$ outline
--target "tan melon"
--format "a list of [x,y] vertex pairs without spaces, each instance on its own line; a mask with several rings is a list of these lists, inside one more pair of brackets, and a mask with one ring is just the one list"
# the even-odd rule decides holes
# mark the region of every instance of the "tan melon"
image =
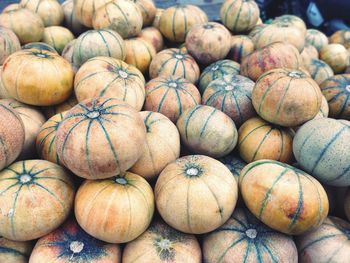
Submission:
[[298,29],[306,34],[307,30],[305,23],[301,18],[295,15],[291,15],[287,14],[286,15],[282,15],[275,18],[272,22],[272,24],[280,23],[284,23],[288,25],[297,27]]
[[140,10],[142,15],[143,22],[143,26],[147,26],[151,25],[154,20],[157,10],[156,6],[153,0],[132,0],[137,6]]
[[329,41],[330,43],[334,43],[341,44],[346,48],[350,48],[350,31],[348,30],[338,30],[330,36]]
[[74,11],[74,0],[66,0],[61,4],[64,14],[64,18],[63,25],[67,28],[73,33],[77,35],[79,35],[86,29],[84,25],[81,24],[79,20],[78,20],[75,12]]
[[312,63],[310,62],[314,59],[318,59],[319,58],[319,54],[317,50],[314,46],[307,44],[304,47],[303,51],[300,54],[300,55],[301,56],[304,66],[308,67],[307,66]]
[[7,57],[13,53],[21,49],[20,43],[19,40],[16,35],[13,31],[9,29],[4,27],[0,27],[0,65],[2,65]]
[[73,59],[74,43],[75,45],[76,39],[73,39],[73,40],[66,44],[66,45],[62,52],[61,56],[67,60],[71,65],[74,72],[75,74],[78,71],[79,67],[78,65],[74,64]]
[[1,78],[2,70],[2,66],[0,66],[0,99],[4,99],[11,98],[11,97],[8,93],[2,82]]
[[159,24],[161,16],[164,10],[165,9],[159,8],[157,8],[155,16],[153,21],[152,26],[158,29],[159,29]]
[[112,1],[110,0],[74,0],[74,10],[76,17],[80,23],[87,27],[92,28],[93,23],[92,22],[93,18],[95,15],[97,10],[101,7]]
[[61,54],[64,48],[68,43],[74,39],[74,36],[67,28],[59,26],[51,26],[46,28],[45,27],[42,41],[54,47],[56,51],[60,54]]
[[155,48],[156,52],[160,52],[163,48],[164,46],[164,42],[163,37],[159,30],[155,27],[145,27],[147,28],[143,28],[138,36],[142,38],[152,45]]
[[349,64],[349,59],[350,55],[343,45],[339,44],[330,44],[328,45],[323,47],[320,51],[320,59],[326,62],[333,70],[336,74],[344,72],[346,68]]

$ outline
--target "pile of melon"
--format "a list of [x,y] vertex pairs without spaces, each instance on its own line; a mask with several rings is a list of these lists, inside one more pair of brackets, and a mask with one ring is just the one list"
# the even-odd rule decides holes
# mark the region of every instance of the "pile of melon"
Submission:
[[158,10],[152,0],[67,0],[61,6],[57,0],[24,0],[5,8],[0,16],[0,263],[59,263],[176,262],[180,263],[259,262],[350,262],[350,31],[339,31],[328,37],[316,29],[308,29],[300,18],[290,15],[277,16],[269,25],[260,21],[258,4],[251,0],[225,0],[221,8],[219,22],[209,21],[205,12],[195,5],[178,5]]

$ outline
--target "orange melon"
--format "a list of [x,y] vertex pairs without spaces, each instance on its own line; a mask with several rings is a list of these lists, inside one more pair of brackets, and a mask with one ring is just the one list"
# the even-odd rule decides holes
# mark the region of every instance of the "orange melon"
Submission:
[[102,7],[111,1],[112,0],[74,0],[74,9],[75,15],[78,21],[85,26],[89,28],[92,28],[93,24],[92,22],[93,18],[95,15],[97,10],[101,7]]
[[339,44],[330,44],[328,45],[323,47],[320,51],[320,59],[326,62],[333,70],[335,74],[343,73],[348,65],[349,65],[349,59],[350,55],[343,45]]
[[0,239],[0,260],[1,262],[12,263],[28,263],[29,257],[31,253],[32,249],[32,245],[31,242],[12,241],[2,237]]
[[2,65],[8,56],[17,51],[21,49],[20,43],[19,40],[16,35],[13,31],[9,29],[4,27],[0,27],[0,65]]
[[272,24],[281,23],[283,23],[287,25],[293,26],[297,28],[305,34],[306,34],[307,30],[305,23],[301,18],[295,15],[291,15],[287,14],[286,15],[282,15],[275,18],[272,22]]
[[60,54],[61,54],[64,48],[68,43],[74,39],[74,36],[71,31],[64,27],[58,26],[49,26],[51,27],[46,27],[44,30],[43,37],[42,41],[50,45],[55,48],[56,51]]
[[239,63],[241,63],[242,58],[248,55],[254,51],[255,47],[253,42],[248,36],[242,35],[234,35],[236,36],[231,36],[231,44],[230,50],[227,56],[227,58],[231,59]]
[[155,27],[145,27],[147,28],[143,28],[138,36],[139,37],[143,39],[149,43],[154,47],[156,52],[160,52],[162,49],[163,51],[164,43],[163,37],[159,30]]

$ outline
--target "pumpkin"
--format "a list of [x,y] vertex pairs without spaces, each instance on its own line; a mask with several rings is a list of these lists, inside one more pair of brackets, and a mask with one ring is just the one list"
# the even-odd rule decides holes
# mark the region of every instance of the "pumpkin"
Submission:
[[226,59],[224,60],[220,60],[210,65],[203,70],[199,80],[199,91],[203,94],[208,85],[213,81],[217,79],[223,78],[226,75],[238,75],[240,71],[240,65],[236,62]]
[[0,14],[0,26],[8,28],[12,30],[17,36],[21,44],[26,44],[32,42],[40,41],[42,37],[44,30],[44,25],[42,20],[39,15],[29,10],[24,8],[19,9],[8,12]]
[[226,223],[203,238],[203,254],[204,262],[212,263],[217,262],[283,262],[298,263],[298,254],[296,246],[292,238],[288,236],[273,230],[263,224],[252,215],[249,211],[244,208],[240,208],[235,210]]
[[190,155],[178,159],[165,167],[158,179],[154,190],[157,209],[164,221],[172,227],[184,233],[199,234],[210,232],[225,223],[232,213],[235,207],[237,199],[237,183],[228,168],[220,162],[210,157],[199,155]]
[[44,24],[45,27],[56,26],[60,25],[64,19],[64,15],[63,10],[61,6],[58,1],[54,0],[21,0],[20,5],[23,8],[25,8],[30,10],[38,14],[42,20]]
[[112,1],[101,7],[97,10],[92,22],[94,29],[101,29],[105,28],[113,30],[121,35],[124,39],[137,36],[141,31],[143,23],[142,14],[138,6],[134,2],[127,0],[120,0],[116,1]]
[[41,127],[38,133],[36,140],[36,148],[39,155],[41,159],[49,161],[53,163],[60,164],[59,158],[57,153],[56,150],[56,142],[55,144],[57,130],[59,125],[63,119],[64,115],[64,113],[58,113],[45,122]]
[[274,43],[261,49],[257,49],[253,52],[242,59],[241,68],[240,74],[249,78],[255,81],[265,72],[274,69],[281,68],[298,69],[302,64],[302,60],[297,49],[293,46],[289,44],[281,43]]
[[349,259],[350,255],[349,233],[350,229],[350,224],[346,221],[342,219],[335,217],[329,216],[324,222],[321,226],[297,238],[297,243],[299,254],[299,259],[301,263],[306,262],[324,263],[327,262],[345,262]]
[[13,31],[9,29],[4,27],[0,27],[0,65],[2,65],[8,56],[17,51],[21,49],[20,43],[16,35]]
[[11,98],[11,97],[8,93],[3,84],[1,78],[2,70],[2,66],[0,66],[0,99],[4,99]]
[[308,29],[306,33],[306,36],[305,43],[314,46],[319,52],[324,46],[328,45],[328,39],[326,35],[320,31],[316,29]]
[[27,263],[32,250],[32,246],[30,242],[24,242],[12,241],[1,237],[0,240],[0,260],[1,262],[12,263]]
[[306,67],[311,76],[315,81],[318,85],[319,85],[327,79],[334,76],[334,74],[332,68],[326,63],[321,60],[317,59],[311,59],[310,64],[306,65]]
[[163,75],[165,77],[170,76],[185,78],[192,83],[197,83],[200,73],[200,69],[193,57],[189,55],[186,49],[170,48],[171,49],[166,49],[156,54],[152,61],[150,65],[149,72],[150,78],[153,79]]
[[329,113],[330,117],[334,118],[350,120],[350,74],[340,74],[338,75],[332,76],[324,81],[320,86],[322,93],[325,97],[328,103],[329,107]]
[[350,48],[350,31],[348,30],[338,30],[330,36],[329,41],[330,43],[334,43],[341,44],[347,48],[347,49]]
[[25,134],[25,139],[24,143],[23,148],[19,157],[19,159],[29,159],[35,157],[35,141],[41,127],[46,120],[43,114],[38,109],[28,105],[24,104],[13,99],[2,100],[2,103],[6,103],[16,111],[23,122]]
[[227,56],[228,58],[233,60],[239,63],[241,63],[242,58],[248,55],[253,52],[255,48],[254,45],[253,41],[247,36],[243,35],[234,35],[236,36],[231,36],[231,41],[230,46],[231,44],[230,50]]
[[231,35],[229,31],[222,25],[218,23],[214,22],[208,22],[208,23],[196,25],[191,28],[188,33],[186,37],[186,47],[188,51],[200,64],[207,65],[217,61],[226,57],[230,49],[230,41]]
[[26,44],[22,46],[22,49],[34,49],[40,51],[47,51],[58,54],[58,53],[54,47],[49,44],[42,42],[33,42]]
[[75,77],[74,87],[76,96],[79,102],[96,97],[113,97],[122,100],[126,102],[137,110],[141,110],[145,99],[145,81],[143,76],[139,70],[133,66],[129,65],[122,61],[113,58],[103,57],[96,57],[87,61],[78,71]]
[[42,160],[28,160],[14,163],[7,168],[0,172],[0,179],[2,182],[0,186],[0,193],[1,191],[0,202],[3,213],[0,214],[1,225],[0,234],[4,237],[16,241],[25,241],[38,238],[51,232],[64,222],[70,213],[73,206],[73,200],[75,192],[73,184],[68,173],[61,167],[53,163]]
[[154,47],[156,52],[160,52],[162,49],[163,51],[164,43],[163,37],[159,30],[155,27],[145,27],[147,28],[143,28],[138,36],[139,37],[143,39],[149,43]]
[[243,160],[249,163],[257,160],[266,159],[275,160],[286,163],[291,163],[293,156],[293,148],[292,150],[294,132],[290,129],[272,125],[257,116],[248,120],[242,125],[238,131],[239,138],[238,139],[238,145],[239,153]]
[[196,87],[191,83],[187,80],[180,77],[170,76],[168,77],[158,77],[148,82],[145,87],[146,91],[146,98],[145,102],[144,109],[148,111],[160,112],[170,119],[171,121],[176,122],[180,115],[187,109],[193,108],[198,104],[200,104],[201,97]]
[[300,170],[289,165],[272,160],[260,160],[248,164],[242,171],[240,175],[239,182],[241,193],[245,203],[249,210],[262,222],[273,229],[283,233],[296,235],[304,233],[310,229],[321,225],[328,213],[328,200],[327,195],[321,184],[311,176]]
[[238,127],[245,121],[252,117],[256,115],[256,113],[253,107],[251,98],[252,96],[252,92],[255,83],[249,79],[245,77],[238,75],[226,75],[221,78],[215,80],[210,83],[205,90],[202,97],[202,104],[214,107],[220,110],[229,116],[234,122]]
[[316,82],[303,72],[298,70],[284,69],[281,68],[272,70],[265,73],[258,79],[252,93],[252,99],[253,105],[257,113],[264,119],[274,124],[289,127],[296,126],[314,118],[319,111],[321,106],[322,94]]
[[18,157],[21,152],[23,148],[25,138],[25,134],[24,125],[21,118],[15,110],[2,100],[0,100],[0,139],[1,143],[0,148],[0,171],[4,168],[11,164]]
[[4,13],[19,9],[20,7],[19,3],[14,3],[7,5],[2,11],[2,13]]
[[157,9],[153,0],[132,0],[140,10],[142,15],[143,24],[144,26],[148,26],[151,25],[155,17],[157,10]]
[[64,59],[57,54],[43,50],[29,49],[16,52],[9,56],[3,65],[2,74],[2,81],[7,91],[12,97],[21,102],[32,105],[41,106],[46,106],[61,103],[69,97],[72,91],[74,73],[70,64]]
[[348,191],[347,191],[344,203],[344,208],[345,214],[348,220],[350,221],[350,191],[348,188]]
[[122,243],[131,241],[141,235],[148,227],[151,222],[154,211],[154,198],[151,186],[140,176],[129,172],[121,175],[102,180],[86,180],[80,187],[77,193],[75,201],[75,213],[78,223],[86,232],[95,237],[106,242],[115,243]]
[[44,30],[43,38],[43,42],[53,46],[58,53],[61,54],[64,48],[68,43],[74,39],[74,36],[67,28],[59,26],[49,26],[51,27],[46,27]]
[[133,65],[143,73],[149,72],[148,71],[149,67],[152,60],[156,54],[156,51],[152,44],[151,44],[145,40],[139,37],[135,38],[125,40],[126,52],[125,62],[130,65]]
[[69,220],[64,225],[38,240],[30,257],[29,263],[44,263],[48,262],[65,263],[70,261],[73,262],[108,263],[121,263],[121,250],[119,245],[106,243],[96,239],[89,235],[73,220]]
[[73,39],[73,40],[66,44],[66,45],[62,52],[61,56],[67,60],[71,65],[74,72],[75,74],[78,71],[79,67],[79,66],[74,64],[73,59],[74,43],[75,45],[76,39]]
[[300,54],[301,57],[303,62],[304,66],[309,67],[307,66],[313,62],[310,62],[314,59],[318,59],[319,58],[319,54],[317,50],[314,46],[307,44],[304,47],[303,51]]
[[321,118],[310,121],[301,127],[296,134],[293,144],[293,149],[295,157],[301,167],[322,182],[328,185],[337,186],[350,186],[350,156],[347,149],[350,147],[350,121],[340,120],[340,121],[328,118]]
[[139,175],[148,180],[152,180],[156,178],[165,167],[170,163],[176,160],[180,155],[180,135],[175,125],[165,116],[159,113],[147,111],[139,112],[143,120],[147,130],[146,139],[142,155],[134,165],[130,169],[130,171]]
[[67,28],[72,32],[77,35],[79,35],[85,31],[85,26],[81,24],[79,20],[78,20],[75,12],[74,11],[74,0],[66,0],[61,4],[64,14],[64,19],[63,23],[66,28]]
[[257,24],[260,14],[259,8],[255,1],[251,0],[225,0],[222,5],[220,11],[220,17],[222,22],[228,29],[234,33],[240,33],[249,31]]
[[272,24],[284,23],[284,24],[297,27],[297,28],[305,34],[306,34],[307,30],[305,23],[300,17],[293,15],[286,14],[275,18],[272,22]]
[[155,16],[153,21],[152,26],[158,29],[159,29],[159,24],[161,16],[164,10],[165,9],[159,8],[157,8]]
[[339,44],[330,44],[328,45],[323,47],[320,51],[320,59],[327,63],[333,70],[336,74],[344,72],[346,68],[349,64],[349,56],[350,56],[348,52],[343,45]]
[[95,15],[97,10],[101,7],[105,6],[108,3],[112,1],[110,0],[73,0],[74,2],[74,7],[73,9],[75,13],[75,15],[78,21],[85,26],[91,28],[93,25],[93,18]]
[[57,114],[68,110],[75,106],[78,102],[74,93],[72,93],[72,95],[65,101],[63,103],[52,106],[42,108],[45,115],[47,119],[48,119]]
[[228,155],[219,159],[219,161],[223,163],[229,169],[236,180],[238,184],[238,182],[241,170],[246,166],[246,164],[242,159],[231,154],[229,155]]
[[[85,100],[68,111],[58,128],[56,136],[56,144],[58,157],[63,164],[78,176],[91,179],[102,179],[117,175],[129,169],[139,158],[143,154],[140,150],[144,145],[146,137],[146,129],[142,119],[138,112],[125,102],[114,98],[96,98]],[[99,157],[103,154],[103,159]]]
[[165,261],[174,262],[201,263],[201,248],[195,236],[183,233],[172,228],[167,225],[161,220],[157,220],[151,224],[151,226],[140,236],[126,245],[123,252],[123,262],[128,263],[132,262],[137,263],[151,262],[156,263],[161,263]]
[[118,59],[124,60],[126,55],[126,49],[124,41],[118,33],[112,30],[104,29],[98,30],[90,30],[84,33],[79,36],[74,44],[72,58],[72,63],[78,67],[79,67],[84,63],[91,58],[99,56],[112,57]]
[[275,42],[279,42],[288,43],[294,45],[300,53],[303,49],[305,44],[305,36],[306,32],[304,32],[298,28],[288,23],[280,22],[271,24],[261,29],[259,33],[258,33],[251,38],[254,43],[256,48],[262,48],[267,46]]
[[165,38],[172,42],[179,43],[184,43],[187,34],[193,26],[197,24],[205,23],[209,20],[205,15],[202,14],[200,9],[192,5],[175,5],[177,6],[172,6],[164,10],[161,15],[159,22],[159,29]]
[[196,107],[184,111],[179,118],[176,124],[180,134],[182,143],[189,149],[195,153],[202,154],[217,158],[225,156],[233,150],[236,145],[238,136],[236,127],[233,121],[227,115],[213,107],[201,105],[197,105]]

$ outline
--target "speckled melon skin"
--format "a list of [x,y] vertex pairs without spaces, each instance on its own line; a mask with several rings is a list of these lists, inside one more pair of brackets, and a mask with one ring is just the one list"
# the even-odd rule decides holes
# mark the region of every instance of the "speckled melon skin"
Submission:
[[296,134],[293,144],[293,151],[296,158],[301,167],[322,182],[334,186],[350,186],[350,156],[348,152],[350,145],[350,122],[343,120],[336,120],[328,118],[320,118],[308,122],[301,127]]
[[200,263],[202,254],[200,246],[195,236],[183,233],[172,228],[166,224],[161,219],[153,222],[149,228],[141,236],[127,244],[123,252],[123,263],[161,263],[165,262],[174,263]]

